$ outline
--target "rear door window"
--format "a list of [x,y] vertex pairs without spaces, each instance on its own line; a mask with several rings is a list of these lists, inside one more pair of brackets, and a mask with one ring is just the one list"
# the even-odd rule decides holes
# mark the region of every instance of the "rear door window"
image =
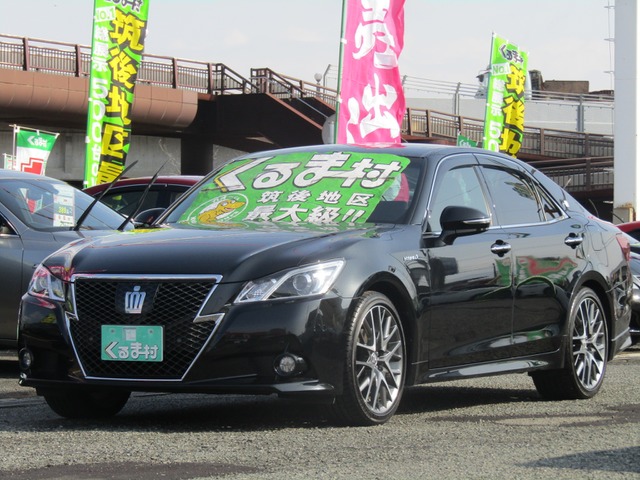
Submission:
[[484,167],[483,172],[493,201],[498,223],[503,226],[508,225],[516,225],[538,223],[544,220],[543,208],[539,201],[536,190],[531,183],[514,170],[508,170],[492,167]]

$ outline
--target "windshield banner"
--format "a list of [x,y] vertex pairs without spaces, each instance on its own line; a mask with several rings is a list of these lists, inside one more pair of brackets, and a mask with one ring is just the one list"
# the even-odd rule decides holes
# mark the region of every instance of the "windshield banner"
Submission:
[[180,218],[181,222],[189,224],[209,224],[248,221],[279,222],[322,224],[343,223],[364,223],[378,203],[388,194],[391,201],[401,195],[401,173],[410,162],[407,158],[389,154],[372,155],[364,153],[307,153],[247,159],[239,163],[235,162],[223,168],[212,180],[210,184],[202,187],[196,199]]
[[131,113],[134,97],[134,89],[142,57],[147,24],[149,0],[95,0],[94,9],[93,31],[87,127],[87,142],[84,187],[112,181],[121,173],[124,167],[129,148],[131,132]]
[[337,122],[337,143],[359,144],[376,143],[400,143],[402,122],[405,114],[405,100],[398,65],[398,58],[403,48],[404,24],[404,0],[388,0],[384,2],[372,2],[365,0],[348,0],[346,11],[346,24],[343,32],[339,89],[340,87]]
[[30,129],[18,126],[14,126],[14,140],[15,150],[13,160],[10,165],[12,170],[27,172],[40,175],[44,175],[48,158],[59,134],[51,132],[46,132],[39,130]]
[[492,39],[491,56],[485,118],[483,148],[516,156],[523,142],[525,106],[525,89],[527,73],[528,54],[506,40],[494,34]]

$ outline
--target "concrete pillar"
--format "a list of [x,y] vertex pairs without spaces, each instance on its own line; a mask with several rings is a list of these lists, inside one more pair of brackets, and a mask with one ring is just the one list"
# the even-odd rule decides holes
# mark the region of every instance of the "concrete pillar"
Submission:
[[188,136],[181,139],[181,173],[184,175],[203,175],[208,173],[212,170],[213,156],[213,145],[211,140],[202,137],[192,136]]
[[640,178],[638,160],[640,150],[638,133],[639,123],[639,100],[640,86],[638,73],[639,61],[638,25],[639,15],[637,0],[615,0],[615,91],[614,134],[615,142],[614,165],[614,223],[621,223],[637,219],[640,189]]

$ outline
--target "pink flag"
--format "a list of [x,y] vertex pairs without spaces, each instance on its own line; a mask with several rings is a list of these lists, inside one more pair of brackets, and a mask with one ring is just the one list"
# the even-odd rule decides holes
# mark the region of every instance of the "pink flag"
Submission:
[[404,0],[345,0],[347,4],[340,91],[340,101],[337,128],[337,143],[361,144],[374,143],[400,143],[402,122],[405,111],[405,100],[398,65],[398,59],[403,47],[404,25]]

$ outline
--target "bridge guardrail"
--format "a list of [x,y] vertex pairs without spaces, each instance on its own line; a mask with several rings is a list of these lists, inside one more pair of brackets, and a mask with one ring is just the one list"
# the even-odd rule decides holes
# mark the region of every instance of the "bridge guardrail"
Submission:
[[[187,89],[209,94],[233,94],[258,93],[258,87],[242,76],[222,63],[212,63],[147,54],[144,54],[138,74],[138,82],[155,86]],[[19,37],[8,35],[0,35],[0,68],[5,68],[87,78],[90,74],[90,64],[91,48],[87,46],[30,38]]]
[[574,194],[578,192],[583,193],[604,190],[611,190],[613,187],[614,165],[614,161],[613,157],[591,157],[589,158],[580,158],[564,160],[544,160],[531,162],[527,162],[544,173],[568,191]]

